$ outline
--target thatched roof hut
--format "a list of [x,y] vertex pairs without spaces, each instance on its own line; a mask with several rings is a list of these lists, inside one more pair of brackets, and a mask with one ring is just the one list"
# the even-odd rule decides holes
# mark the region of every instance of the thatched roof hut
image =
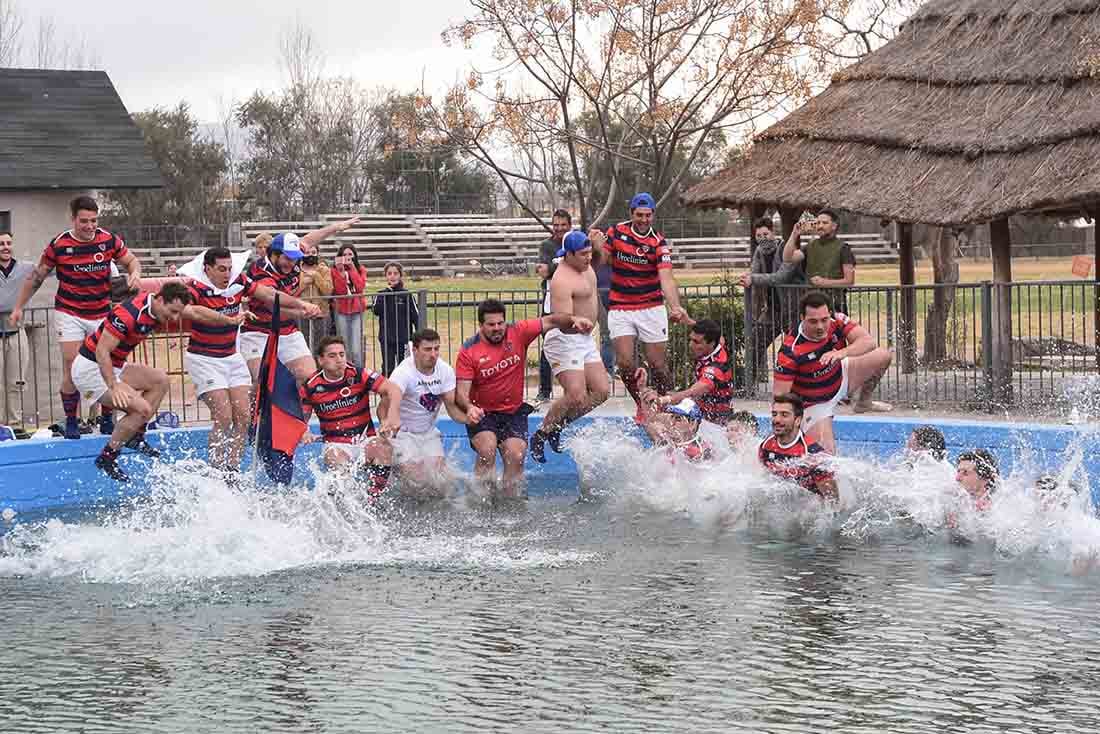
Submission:
[[1055,212],[1075,215],[1100,209],[1100,8],[1100,0],[930,0],[904,26],[895,39],[836,76],[830,88],[757,137],[745,160],[692,188],[681,197],[686,205],[700,207],[837,208],[903,222],[961,225],[992,221],[1018,213]]

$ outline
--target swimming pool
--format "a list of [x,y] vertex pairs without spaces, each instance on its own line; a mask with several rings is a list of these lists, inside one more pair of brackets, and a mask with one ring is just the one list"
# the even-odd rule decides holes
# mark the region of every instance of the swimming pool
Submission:
[[[734,529],[701,521],[689,511],[701,502],[695,475],[659,477],[600,502],[576,503],[577,467],[567,456],[533,468],[532,499],[525,511],[470,510],[456,503],[379,516],[351,509],[324,491],[237,491],[200,472],[204,431],[176,431],[159,436],[179,463],[152,465],[140,498],[125,502],[90,466],[101,440],[4,447],[4,501],[25,508],[0,536],[0,718],[6,730],[25,732],[387,732],[584,731],[799,732],[1090,731],[1096,725],[1099,630],[1095,622],[1100,590],[1098,575],[1073,576],[1065,555],[977,542],[959,545],[946,533],[922,531],[906,516],[870,535],[850,533],[802,491],[760,497],[766,511]],[[1028,453],[1056,463],[1077,432],[944,422],[952,453],[979,443],[1030,466]],[[839,420],[843,451],[881,458],[893,452],[912,426],[907,420]],[[588,422],[578,427],[593,452],[644,483],[647,467],[623,432]],[[885,463],[848,464],[868,489],[904,491]],[[471,464],[461,427],[447,426],[456,461]],[[1095,525],[1069,533],[1074,543],[1096,542]],[[1008,523],[997,538],[1014,543],[1023,526]],[[710,474],[716,485],[739,485],[743,476]]]
[[[106,477],[92,465],[106,438],[88,435],[79,441],[60,440],[0,442],[0,510],[11,508],[17,513],[103,504],[142,491],[141,481],[122,487]],[[1023,454],[1039,466],[1056,466],[1064,452],[1076,445],[1084,445],[1084,466],[1090,478],[1100,476],[1100,455],[1082,427],[1012,424],[940,419],[934,422],[944,433],[951,457],[968,448],[983,447],[995,451],[1006,475]],[[899,452],[913,428],[924,423],[913,419],[842,416],[835,420],[840,454],[883,459]],[[577,485],[577,468],[570,455],[547,452],[548,461],[544,466],[527,459],[531,495],[571,494]],[[150,442],[165,450],[163,461],[205,456],[208,428],[194,428],[151,432]],[[462,470],[471,470],[474,460],[463,427],[449,420],[439,420],[446,451]],[[298,452],[296,477],[308,479],[310,473],[301,469],[319,455],[319,445],[311,445]],[[627,419],[585,418],[575,424],[580,429],[598,420],[615,420],[626,433],[637,431]],[[122,467],[135,467],[148,460],[124,451]],[[529,421],[533,432],[541,418],[533,415]],[[758,416],[762,426],[767,425],[767,416]]]

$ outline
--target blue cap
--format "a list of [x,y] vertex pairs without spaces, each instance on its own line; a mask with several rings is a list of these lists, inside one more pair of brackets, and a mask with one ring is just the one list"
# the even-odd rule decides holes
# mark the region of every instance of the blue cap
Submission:
[[685,398],[678,403],[666,406],[665,412],[687,417],[693,420],[702,420],[702,413],[695,401],[690,398]]
[[269,252],[276,253],[281,253],[292,260],[297,260],[302,258],[304,254],[300,247],[300,239],[295,233],[279,233],[272,241],[269,246]]
[[652,195],[646,192],[641,192],[634,195],[629,204],[629,209],[632,211],[637,208],[644,207],[644,208],[655,209],[656,204]]
[[577,252],[591,247],[591,243],[586,233],[579,230],[571,230],[563,238],[562,246],[556,253],[556,257],[564,257],[567,252]]

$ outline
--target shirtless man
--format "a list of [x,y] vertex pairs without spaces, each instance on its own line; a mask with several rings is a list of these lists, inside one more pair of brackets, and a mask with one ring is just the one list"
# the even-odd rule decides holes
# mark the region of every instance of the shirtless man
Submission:
[[[530,438],[531,457],[537,462],[545,463],[545,444],[549,442],[554,451],[560,453],[561,431],[568,423],[586,414],[606,400],[609,394],[608,376],[591,333],[566,333],[555,327],[544,336],[544,354],[564,391],[563,395],[552,403],[539,429]],[[594,322],[598,320],[599,305],[596,275],[591,266],[593,255],[592,243],[582,231],[571,231],[562,239],[562,247],[556,252],[561,261],[551,279],[548,291],[547,313],[568,314]]]

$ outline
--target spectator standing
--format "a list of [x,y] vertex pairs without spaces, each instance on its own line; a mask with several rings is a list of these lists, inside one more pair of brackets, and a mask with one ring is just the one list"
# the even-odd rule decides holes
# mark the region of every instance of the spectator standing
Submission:
[[794,286],[806,283],[801,268],[796,262],[784,263],[782,240],[774,234],[771,219],[761,218],[754,223],[756,246],[751,263],[750,272],[742,274],[739,279],[743,288],[750,288],[753,330],[749,347],[754,357],[756,379],[766,381],[770,378],[770,364],[767,353],[768,347],[780,333],[793,333],[797,328],[798,318],[798,301],[802,291]]
[[366,302],[363,297],[367,275],[367,269],[360,265],[355,247],[351,245],[343,245],[339,248],[332,270],[333,294],[338,297],[333,300],[333,318],[337,335],[343,338],[347,349],[347,358],[350,363],[356,365],[364,365],[363,332],[363,313],[366,309]]
[[832,310],[847,314],[846,288],[855,285],[856,260],[849,245],[838,238],[839,221],[835,212],[825,209],[818,213],[815,221],[810,225],[817,236],[804,248],[800,247],[803,224],[797,222],[784,249],[784,262],[801,263],[805,277],[812,287],[824,289],[830,300]]
[[253,249],[246,263],[246,271],[257,261],[261,262],[266,259],[268,248],[273,239],[273,235],[268,232],[262,232],[257,234],[253,241]]
[[11,323],[9,317],[24,283],[35,268],[29,263],[17,261],[12,255],[13,239],[10,232],[0,230],[0,377],[3,381],[3,390],[0,394],[0,423],[12,426],[23,424],[22,395],[29,356],[29,345],[24,329]]
[[[551,229],[551,237],[539,244],[539,260],[535,270],[541,278],[540,288],[543,310],[541,315],[545,315],[549,312],[546,306],[546,291],[557,266],[555,262],[564,237],[571,230],[571,215],[565,209],[558,209],[552,214]],[[542,343],[540,339],[539,382],[538,401],[549,401],[552,396],[553,378],[551,366],[545,355]]]
[[376,294],[372,306],[372,311],[379,321],[378,337],[383,355],[383,374],[388,378],[396,366],[405,356],[407,346],[413,332],[419,329],[419,314],[415,298],[405,287],[403,281],[403,268],[398,262],[390,262],[385,265],[384,272],[388,287]]
[[301,291],[298,297],[317,306],[322,314],[320,318],[302,320],[301,327],[312,352],[316,352],[322,339],[328,335],[331,324],[331,302],[329,298],[333,293],[333,280],[330,267],[320,258],[318,241],[302,239],[301,243],[303,255],[301,262],[300,283]]

